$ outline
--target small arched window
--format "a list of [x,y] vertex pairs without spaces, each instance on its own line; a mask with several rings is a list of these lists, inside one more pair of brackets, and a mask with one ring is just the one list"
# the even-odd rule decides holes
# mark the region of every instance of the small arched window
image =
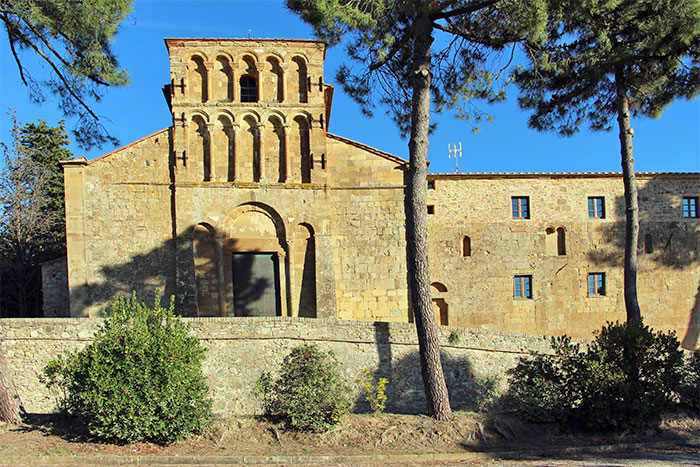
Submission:
[[471,241],[470,237],[465,235],[463,238],[462,243],[462,255],[463,257],[467,257],[471,256],[472,253],[471,248]]
[[557,255],[566,255],[566,236],[565,231],[563,227],[556,228],[557,238]]
[[241,102],[258,102],[258,90],[257,83],[254,77],[245,75],[240,78]]

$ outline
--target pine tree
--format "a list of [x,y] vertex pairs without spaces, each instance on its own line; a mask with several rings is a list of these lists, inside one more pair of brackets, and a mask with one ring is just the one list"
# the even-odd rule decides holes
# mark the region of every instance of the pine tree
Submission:
[[[427,248],[426,183],[431,104],[436,111],[451,107],[464,118],[473,115],[472,99],[477,98],[493,101],[505,98],[504,91],[493,87],[495,76],[489,70],[489,52],[503,49],[506,45],[530,35],[534,41],[547,15],[539,0],[442,0],[408,0],[400,2],[389,0],[287,0],[287,6],[314,27],[316,34],[331,44],[337,44],[343,36],[350,36],[347,51],[350,59],[360,65],[359,70],[342,67],[337,77],[346,92],[358,102],[365,113],[371,115],[376,95],[404,134],[410,134],[406,197],[406,213],[408,282],[419,342],[421,367],[429,414],[440,420],[451,417],[448,394],[441,365],[436,325],[432,307]],[[434,33],[440,34],[439,41],[434,41]]]
[[[91,0],[73,1],[51,0],[0,0],[0,20],[4,25],[11,52],[17,65],[20,79],[29,90],[31,99],[37,102],[44,102],[47,91],[57,98],[59,108],[66,117],[77,117],[78,121],[73,131],[77,143],[84,148],[95,146],[99,147],[106,143],[116,144],[117,140],[108,134],[99,121],[99,117],[90,107],[91,101],[99,102],[107,86],[125,86],[129,82],[126,72],[120,68],[111,48],[111,42],[115,36],[121,23],[130,12],[133,0]],[[34,53],[50,71],[48,79],[41,81],[34,80],[22,52]]]
[[588,121],[593,131],[609,131],[615,118],[619,128],[626,215],[624,253],[624,295],[628,322],[639,321],[641,316],[637,298],[637,250],[639,230],[637,190],[634,169],[631,117],[644,116],[655,118],[676,98],[692,99],[700,88],[700,0],[551,0],[548,40],[543,44],[530,44],[527,51],[531,60],[530,67],[517,71],[516,79],[521,89],[520,106],[533,111],[528,123],[532,128],[543,131],[556,131],[567,137],[578,131],[583,122]]

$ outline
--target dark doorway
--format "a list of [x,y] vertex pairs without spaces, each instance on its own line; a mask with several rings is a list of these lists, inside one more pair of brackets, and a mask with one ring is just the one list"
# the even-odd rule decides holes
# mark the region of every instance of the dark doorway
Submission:
[[232,262],[234,297],[234,316],[281,316],[279,277],[279,267],[277,253],[259,253],[233,253]]

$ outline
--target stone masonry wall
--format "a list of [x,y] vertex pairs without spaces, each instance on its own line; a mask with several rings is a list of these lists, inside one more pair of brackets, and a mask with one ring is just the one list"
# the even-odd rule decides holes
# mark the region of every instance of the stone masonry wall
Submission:
[[[388,410],[408,413],[423,412],[425,408],[415,327],[407,323],[371,323],[326,319],[292,318],[196,318],[186,320],[192,327],[194,333],[208,350],[203,370],[208,380],[215,413],[224,416],[259,413],[259,406],[250,393],[255,381],[264,370],[274,371],[283,358],[292,348],[304,342],[318,344],[323,350],[332,350],[340,361],[343,376],[351,383],[368,367],[376,376],[389,378]],[[25,407],[30,412],[48,412],[54,407],[54,398],[39,381],[38,377],[47,362],[63,352],[76,350],[88,344],[102,323],[102,319],[79,319],[75,318],[45,319],[5,319],[0,322],[0,340],[11,372]],[[530,350],[547,351],[548,337],[510,333],[460,329],[452,327],[441,327],[440,334],[444,366],[453,409],[474,409],[473,386],[477,377],[500,375],[504,381],[504,372]],[[450,344],[448,340],[451,332],[459,333],[460,343]]]
[[[434,214],[428,216],[431,266],[431,280],[443,284],[448,290],[441,295],[449,305],[449,324],[466,327],[541,334],[564,334],[587,337],[607,321],[625,320],[623,288],[624,214],[623,184],[620,175],[475,175],[431,176],[435,189],[428,189],[428,204],[434,206]],[[682,196],[698,196],[700,178],[697,174],[653,175],[639,174],[638,178],[640,210],[640,238],[638,266],[638,296],[645,323],[657,329],[674,330],[689,348],[695,348],[700,327],[700,296],[698,280],[700,276],[700,221],[696,218],[683,218],[681,204]],[[514,275],[530,275],[532,279],[532,299],[514,298]],[[530,218],[514,220],[511,210],[512,197],[529,197]],[[606,287],[604,295],[588,296],[588,273],[605,273]],[[604,197],[605,218],[589,218],[588,197]],[[557,238],[559,229],[563,230],[564,248],[559,252]],[[464,236],[470,239],[470,253],[463,252]]]

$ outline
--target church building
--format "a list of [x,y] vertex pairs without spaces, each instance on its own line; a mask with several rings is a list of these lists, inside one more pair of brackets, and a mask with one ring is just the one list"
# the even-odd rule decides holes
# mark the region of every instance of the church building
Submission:
[[[66,191],[67,263],[70,317],[96,317],[115,294],[132,294],[149,301],[157,287],[176,297],[177,312],[186,316],[213,317],[280,316],[378,321],[411,321],[406,262],[405,203],[406,160],[329,132],[333,87],[325,82],[323,64],[327,45],[315,40],[204,39],[165,39],[170,58],[171,82],[162,89],[172,114],[173,125],[93,160],[78,158],[63,162]],[[493,330],[588,337],[606,321],[624,320],[623,272],[624,197],[620,173],[430,174],[427,189],[431,280],[435,312],[440,324]],[[700,324],[700,220],[699,215],[700,173],[639,173],[637,178],[640,192],[639,300],[646,323],[658,329],[676,329],[681,339],[697,340]]]

